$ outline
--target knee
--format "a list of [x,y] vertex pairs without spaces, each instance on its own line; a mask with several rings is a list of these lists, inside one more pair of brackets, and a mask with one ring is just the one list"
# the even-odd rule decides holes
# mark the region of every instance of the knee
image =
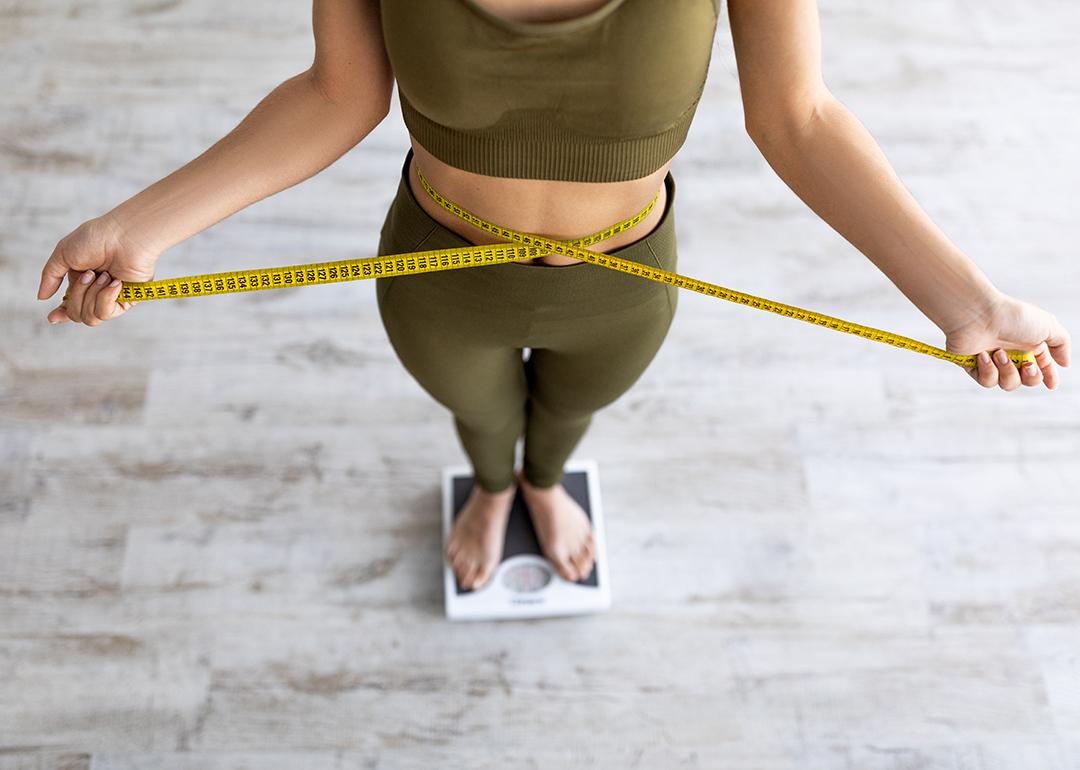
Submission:
[[500,435],[509,431],[519,435],[523,432],[525,425],[525,406],[523,402],[518,409],[451,409],[454,421],[459,431],[480,435]]
[[566,394],[570,397],[554,397],[533,392],[529,394],[528,409],[532,414],[540,413],[550,418],[566,421],[577,421],[589,419],[595,411],[613,402],[617,396],[610,397],[593,394],[586,396],[582,394],[575,397],[574,393]]

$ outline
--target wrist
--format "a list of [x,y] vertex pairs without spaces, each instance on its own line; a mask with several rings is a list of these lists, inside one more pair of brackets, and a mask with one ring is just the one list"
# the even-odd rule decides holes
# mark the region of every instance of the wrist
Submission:
[[139,226],[140,219],[138,213],[127,208],[130,200],[95,218],[95,224],[100,227],[103,235],[120,250],[135,255],[149,256],[154,259],[173,244],[159,242],[151,237],[148,230]]
[[974,282],[962,296],[950,298],[941,309],[933,310],[922,309],[924,313],[947,336],[965,328],[988,324],[1003,303],[1007,296],[986,278]]

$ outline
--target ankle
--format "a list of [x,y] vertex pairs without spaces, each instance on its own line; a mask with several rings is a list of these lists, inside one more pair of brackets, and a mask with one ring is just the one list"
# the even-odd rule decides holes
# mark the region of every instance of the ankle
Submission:
[[490,491],[478,483],[474,483],[473,489],[476,494],[482,497],[490,499],[502,499],[514,493],[517,487],[516,483],[512,482],[510,485],[497,491]]
[[543,493],[552,492],[561,482],[558,480],[542,486],[529,480],[526,472],[522,469],[517,472],[518,480],[522,487],[532,491]]

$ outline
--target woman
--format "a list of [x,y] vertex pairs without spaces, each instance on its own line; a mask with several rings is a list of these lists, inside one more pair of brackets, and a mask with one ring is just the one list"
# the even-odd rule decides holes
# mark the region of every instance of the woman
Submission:
[[[499,241],[438,206],[419,182],[419,172],[443,195],[491,222],[561,240],[583,237],[631,216],[660,195],[642,223],[588,248],[675,271],[673,155],[682,144],[704,85],[721,0],[314,0],[314,65],[278,86],[237,128],[195,160],[60,240],[43,270],[38,298],[52,297],[67,274],[70,295],[47,319],[97,325],[127,313],[132,304],[116,302],[120,282],[151,280],[159,253],[246,206],[316,174],[363,138],[388,115],[395,80],[412,145],[381,233],[380,255]],[[545,553],[565,580],[585,579],[592,568],[594,547],[588,519],[560,484],[563,464],[586,430],[594,412],[624,394],[645,370],[667,334],[678,301],[675,288],[556,254],[497,265],[377,279],[376,294],[383,325],[400,360],[421,386],[452,412],[457,434],[474,467],[476,482],[451,534],[446,556],[466,589],[483,586],[499,561],[509,509],[519,484]],[[870,135],[822,83],[816,0],[728,0],[747,132],[774,170],[810,208],[874,262],[945,334],[948,351],[980,355],[970,374],[982,387],[1056,386],[1069,358],[1069,335],[1052,314],[1003,293],[934,225],[901,183]],[[1034,350],[1038,364],[1019,371],[1011,361],[986,356],[1007,349]],[[524,468],[514,471],[514,447],[524,433]]]

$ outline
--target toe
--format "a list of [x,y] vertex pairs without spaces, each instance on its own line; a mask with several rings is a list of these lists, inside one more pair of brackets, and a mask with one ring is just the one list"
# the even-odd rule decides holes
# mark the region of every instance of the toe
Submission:
[[565,579],[572,582],[576,582],[578,580],[577,571],[575,567],[569,559],[560,559],[555,562],[555,566],[558,573]]
[[480,577],[483,567],[483,565],[478,563],[474,563],[469,574],[469,585],[470,589],[474,589],[479,588],[481,584]]
[[556,557],[541,544],[541,551],[543,556],[560,576],[567,580],[572,579],[568,576],[567,569],[573,569],[562,559]]
[[479,587],[485,585],[488,581],[491,575],[492,570],[490,565],[482,565],[477,571],[474,577],[475,585]]
[[579,580],[587,577],[591,571],[592,563],[592,558],[587,546],[584,546],[573,559],[573,564],[579,575]]
[[579,573],[583,579],[589,576],[592,571],[594,561],[592,553],[586,548],[579,555],[577,565],[578,565]]
[[470,570],[470,565],[459,553],[452,563],[452,569],[459,583],[464,587]]
[[472,586],[472,577],[475,570],[475,565],[470,562],[463,565],[462,576],[460,580],[462,587],[470,590]]

